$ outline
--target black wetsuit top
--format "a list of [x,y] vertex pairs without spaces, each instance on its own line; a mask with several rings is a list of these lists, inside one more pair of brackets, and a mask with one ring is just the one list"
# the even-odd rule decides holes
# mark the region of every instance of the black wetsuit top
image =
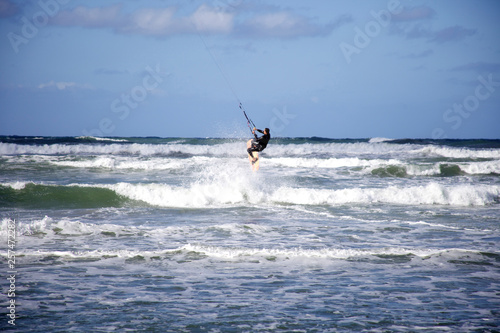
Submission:
[[256,129],[259,132],[264,134],[264,135],[259,138],[258,138],[256,134],[254,134],[256,143],[261,146],[261,150],[265,149],[271,137],[270,138],[270,134],[265,134],[264,133],[262,130]]

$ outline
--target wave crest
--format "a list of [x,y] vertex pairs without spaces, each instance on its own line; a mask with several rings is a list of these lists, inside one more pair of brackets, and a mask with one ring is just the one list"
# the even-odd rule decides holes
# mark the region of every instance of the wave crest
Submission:
[[158,183],[154,184],[137,184],[123,183],[103,185],[77,184],[62,186],[27,184],[21,189],[8,188],[4,185],[0,185],[4,205],[27,207],[70,207],[77,208],[118,207],[128,201],[142,202],[148,205],[163,207],[196,208],[212,208],[228,206],[257,205],[316,205],[377,204],[381,203],[403,205],[483,206],[500,202],[500,186],[482,186],[463,185],[445,186],[434,182],[424,186],[404,187],[391,186],[383,188],[313,189],[315,188],[297,188],[286,186],[262,188],[245,178],[235,179],[226,178],[212,181],[195,183],[185,187]]

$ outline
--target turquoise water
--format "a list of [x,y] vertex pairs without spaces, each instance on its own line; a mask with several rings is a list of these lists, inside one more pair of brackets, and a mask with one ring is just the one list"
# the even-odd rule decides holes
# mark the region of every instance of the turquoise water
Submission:
[[[0,206],[1,264],[7,276],[9,228],[15,228],[16,297],[3,296],[4,314],[8,314],[7,301],[16,299],[16,331],[45,332],[70,332],[148,331],[155,332],[472,332],[497,332],[500,327],[500,140],[337,140],[317,138],[275,138],[261,155],[260,172],[252,173],[246,154],[246,139],[140,138],[48,138],[0,137]],[[13,328],[4,315],[0,327]],[[2,289],[10,288],[6,278]]]

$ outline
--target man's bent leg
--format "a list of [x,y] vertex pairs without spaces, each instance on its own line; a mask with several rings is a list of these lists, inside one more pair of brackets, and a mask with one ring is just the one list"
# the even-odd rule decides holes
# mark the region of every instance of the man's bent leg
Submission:
[[253,139],[250,139],[247,143],[247,151],[251,158],[254,159],[253,152],[254,150],[255,152],[255,149],[253,145]]

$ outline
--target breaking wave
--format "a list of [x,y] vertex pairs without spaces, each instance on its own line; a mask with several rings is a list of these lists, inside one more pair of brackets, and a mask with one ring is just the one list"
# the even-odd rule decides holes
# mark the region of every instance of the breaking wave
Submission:
[[404,205],[484,206],[500,202],[500,186],[488,185],[473,186],[469,185],[457,185],[447,186],[436,183],[431,183],[424,186],[403,187],[393,186],[382,188],[315,189],[311,188],[297,188],[286,186],[274,188],[262,189],[252,184],[249,179],[219,179],[209,182],[194,183],[188,186],[175,186],[161,183],[137,184],[126,183],[95,185],[85,184],[57,185],[47,185],[28,183],[24,184],[0,184],[1,204],[6,206],[23,207],[64,207],[79,208],[112,207],[142,203],[148,205],[162,207],[197,208],[209,208],[229,206],[256,205],[317,205],[376,204],[380,203]]
[[[93,138],[90,143],[71,142],[71,144],[56,143],[50,144],[20,144],[9,142],[0,142],[0,155],[105,155],[170,156],[182,155],[191,156],[209,155],[221,156],[240,156],[245,153],[245,141],[224,139],[209,141],[200,139],[182,140],[171,140],[166,143],[145,143],[131,142],[125,139],[101,139]],[[405,144],[395,143],[388,139],[373,139],[368,142],[329,142],[307,140],[299,144],[292,140],[287,141],[282,139],[273,143],[265,152],[270,157],[304,156],[343,157],[353,156],[360,157],[376,155],[385,156],[396,156],[402,153],[406,156],[437,157],[459,159],[500,159],[500,149],[494,148],[471,148],[437,145]]]

